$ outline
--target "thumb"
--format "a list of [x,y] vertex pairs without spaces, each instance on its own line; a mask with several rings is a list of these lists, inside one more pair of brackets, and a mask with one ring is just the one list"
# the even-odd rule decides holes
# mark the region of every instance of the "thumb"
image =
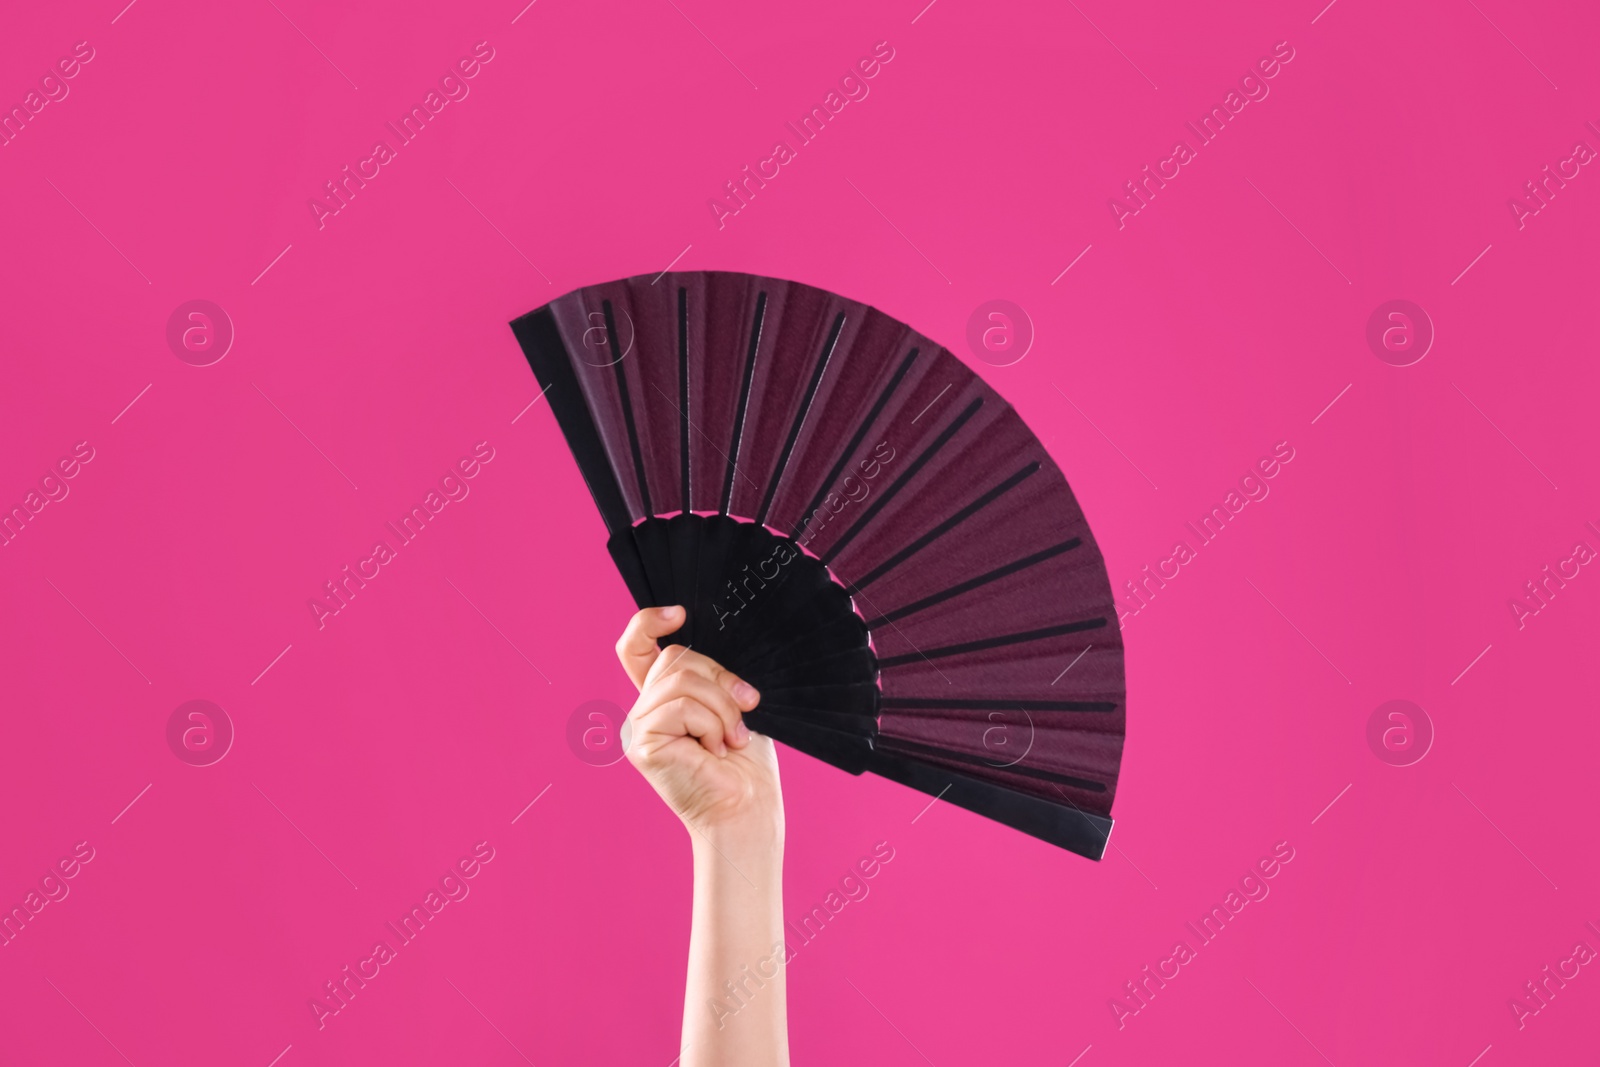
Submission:
[[660,654],[656,639],[674,632],[682,626],[687,614],[681,606],[642,609],[633,616],[616,644],[616,651],[620,662],[637,688],[642,689],[650,669]]

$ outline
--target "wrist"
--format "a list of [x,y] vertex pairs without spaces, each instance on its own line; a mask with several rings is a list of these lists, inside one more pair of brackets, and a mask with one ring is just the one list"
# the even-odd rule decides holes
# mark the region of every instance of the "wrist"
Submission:
[[688,825],[696,865],[730,864],[742,871],[781,872],[785,835],[782,813],[772,814],[747,813],[736,820]]

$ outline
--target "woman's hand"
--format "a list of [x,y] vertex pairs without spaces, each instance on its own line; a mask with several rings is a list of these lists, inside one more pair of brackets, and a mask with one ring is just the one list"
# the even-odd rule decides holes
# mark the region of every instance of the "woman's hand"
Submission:
[[675,606],[637,612],[616,645],[619,658],[641,693],[622,728],[622,744],[629,759],[693,833],[694,898],[680,1058],[681,1067],[787,1067],[786,961],[781,893],[784,820],[774,742],[745,728],[741,715],[755,708],[761,696],[751,686],[707,657],[675,645],[659,650],[656,641],[682,627],[686,610]]
[[676,645],[659,650],[656,639],[677,631],[686,619],[683,607],[643,609],[634,616],[616,645],[619,659],[641,692],[623,727],[622,740],[626,756],[691,830],[714,842],[726,840],[736,844],[781,843],[783,828],[781,792],[774,746],[769,738],[751,733],[742,721],[743,713],[755,708],[761,696],[747,683],[706,656]]

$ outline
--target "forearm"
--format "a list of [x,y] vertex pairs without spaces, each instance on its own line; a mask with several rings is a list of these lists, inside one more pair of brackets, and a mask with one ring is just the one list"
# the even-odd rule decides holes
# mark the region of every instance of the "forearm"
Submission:
[[763,1067],[788,1065],[783,924],[781,904],[783,835],[781,821],[776,829],[739,833],[691,831],[694,853],[694,901],[682,1041],[682,1067]]

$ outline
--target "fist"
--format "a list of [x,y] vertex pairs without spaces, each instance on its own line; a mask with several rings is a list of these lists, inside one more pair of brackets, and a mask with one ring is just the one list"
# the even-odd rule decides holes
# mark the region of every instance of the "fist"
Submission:
[[711,659],[682,646],[658,647],[657,639],[677,631],[687,617],[682,606],[645,609],[635,614],[617,644],[618,656],[640,693],[621,730],[625,755],[688,827],[709,838],[730,834],[748,838],[781,838],[783,823],[780,785],[773,741],[746,728],[741,716],[756,707],[761,697],[752,686]]

